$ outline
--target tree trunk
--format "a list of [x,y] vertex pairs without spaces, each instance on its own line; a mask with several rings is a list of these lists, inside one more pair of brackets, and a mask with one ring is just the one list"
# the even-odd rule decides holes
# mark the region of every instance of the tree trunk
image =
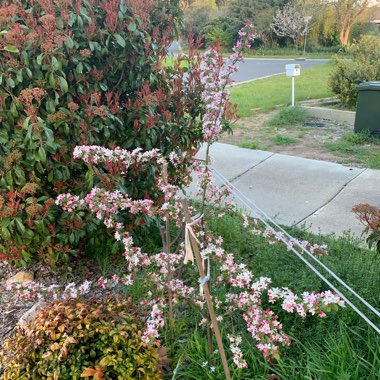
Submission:
[[349,35],[351,27],[349,26],[346,27],[341,29],[340,32],[340,40],[343,46],[347,46],[348,42]]
[[294,46],[295,44],[296,51],[298,51],[299,41],[299,40],[296,36],[294,39],[293,37]]

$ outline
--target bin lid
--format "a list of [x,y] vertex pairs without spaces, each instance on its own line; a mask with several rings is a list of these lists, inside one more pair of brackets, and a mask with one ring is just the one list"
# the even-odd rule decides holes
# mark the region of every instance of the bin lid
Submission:
[[357,88],[360,91],[365,90],[376,91],[380,91],[380,81],[372,81],[370,82],[364,82],[358,85]]

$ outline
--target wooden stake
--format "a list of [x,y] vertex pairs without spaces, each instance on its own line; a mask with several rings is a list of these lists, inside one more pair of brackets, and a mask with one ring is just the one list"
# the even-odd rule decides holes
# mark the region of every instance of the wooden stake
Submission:
[[[226,380],[231,380],[230,370],[229,369],[227,360],[218,324],[215,311],[213,305],[211,296],[209,288],[209,284],[207,280],[203,287],[204,294],[206,301],[211,321],[215,335],[219,351],[220,356],[223,364]],[[206,275],[202,263],[202,258],[196,241],[194,237],[190,233],[190,239],[192,247],[201,279],[204,279]],[[188,205],[186,200],[182,200],[182,204],[185,215],[185,219],[186,223],[191,223],[191,216],[189,210]]]

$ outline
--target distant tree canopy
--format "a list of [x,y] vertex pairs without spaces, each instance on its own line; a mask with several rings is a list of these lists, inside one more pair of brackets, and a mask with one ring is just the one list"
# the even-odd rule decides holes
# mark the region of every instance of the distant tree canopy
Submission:
[[[331,47],[341,45],[347,45],[350,39],[357,38],[368,30],[367,23],[371,1],[367,0],[180,0],[181,6],[185,10],[186,20],[186,28],[191,28],[196,38],[200,36],[206,46],[218,40],[223,45],[230,48],[236,40],[238,31],[247,20],[253,22],[257,31],[257,41],[269,47],[291,43],[292,38],[276,35],[271,27],[278,10],[284,8],[288,4],[302,9],[305,15],[312,17],[310,24],[311,28],[308,32],[308,47],[313,50],[322,47]],[[298,37],[298,42],[302,43],[302,35]]]
[[259,35],[264,37],[265,41],[269,41],[271,33],[270,26],[275,9],[286,4],[289,0],[273,0],[269,1],[261,0],[218,0],[214,1],[206,0],[182,0],[189,5],[185,8],[186,20],[186,27],[191,29],[195,37],[202,36],[205,44],[208,45],[218,40],[223,45],[230,47],[236,42],[238,32],[245,22],[249,20],[255,24],[260,25],[260,31]]

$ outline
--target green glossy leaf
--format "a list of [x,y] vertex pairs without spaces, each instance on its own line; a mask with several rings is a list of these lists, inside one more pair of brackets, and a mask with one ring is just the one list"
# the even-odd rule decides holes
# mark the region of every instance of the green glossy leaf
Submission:
[[7,78],[6,81],[7,85],[12,88],[16,87],[15,86],[15,83],[13,79],[11,78]]
[[54,70],[56,71],[60,69],[60,64],[57,59],[53,56],[51,60],[51,63]]
[[12,45],[8,45],[4,46],[3,50],[7,51],[8,52],[14,53],[18,53],[19,51],[17,47]]
[[117,42],[120,46],[124,48],[126,45],[125,39],[119,34],[115,34],[114,36]]
[[55,88],[56,84],[56,81],[53,73],[50,73],[49,76],[49,83],[52,88]]
[[11,238],[11,234],[7,227],[2,227],[1,230],[1,235],[4,240],[10,240]]
[[136,26],[135,22],[131,22],[128,26],[128,30],[132,32],[136,30]]
[[46,153],[43,147],[39,147],[38,152],[38,156],[41,162],[44,163],[46,162]]
[[61,77],[58,77],[58,82],[60,87],[63,92],[63,93],[67,93],[68,91],[68,84],[65,78]]
[[68,35],[66,38],[66,46],[70,49],[72,49],[74,46],[74,42]]
[[26,229],[25,228],[25,227],[22,222],[19,218],[15,218],[15,221],[16,227],[20,234],[24,234]]
[[32,117],[28,116],[25,120],[23,124],[23,129],[27,129],[29,125],[30,119]]
[[42,61],[43,61],[44,56],[41,52],[41,54],[37,56],[36,60],[37,64],[41,66],[42,65]]
[[4,129],[0,129],[0,143],[2,144],[6,144],[8,141],[8,134],[6,130]]
[[76,67],[76,71],[78,74],[82,74],[83,72],[83,63],[81,62],[80,61]]
[[99,84],[100,88],[104,91],[107,91],[108,89],[108,87],[105,83],[101,82]]
[[19,69],[17,72],[17,80],[20,84],[23,80],[23,78],[22,69]]
[[27,66],[25,69],[27,74],[29,78],[32,78],[33,76],[32,72]]

